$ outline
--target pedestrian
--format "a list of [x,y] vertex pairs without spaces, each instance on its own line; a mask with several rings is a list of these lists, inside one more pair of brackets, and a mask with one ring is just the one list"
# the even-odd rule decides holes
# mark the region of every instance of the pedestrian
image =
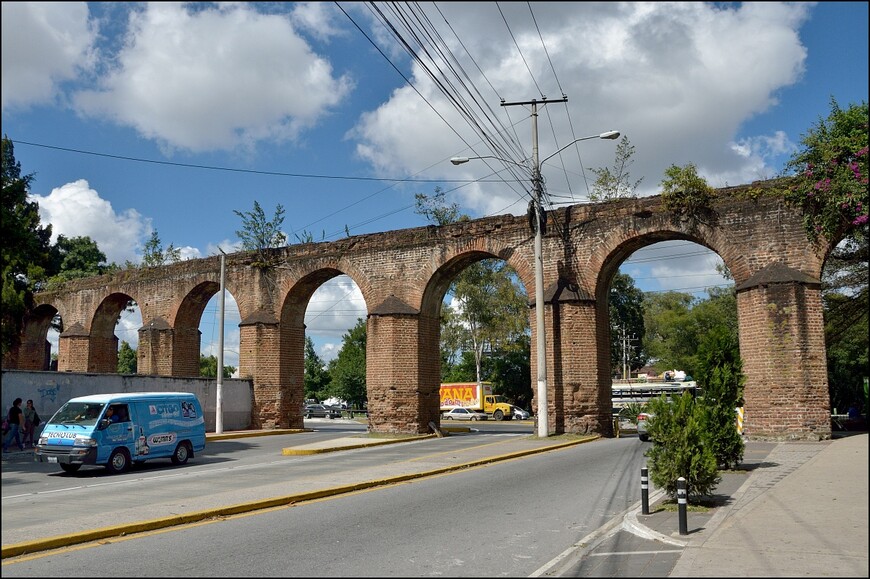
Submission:
[[24,419],[24,431],[23,442],[25,446],[33,446],[34,442],[34,437],[41,420],[33,404],[33,399],[27,400],[25,408],[23,409]]
[[22,402],[22,398],[16,398],[13,403],[8,412],[7,418],[9,426],[9,431],[3,443],[3,451],[7,452],[10,441],[14,438],[20,450],[25,450],[22,442],[20,433],[24,423],[23,412],[20,406]]

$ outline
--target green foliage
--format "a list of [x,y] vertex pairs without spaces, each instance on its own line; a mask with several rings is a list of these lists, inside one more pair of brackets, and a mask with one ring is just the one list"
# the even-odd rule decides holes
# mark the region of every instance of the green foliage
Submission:
[[865,288],[862,302],[856,303],[851,297],[836,293],[828,294],[823,297],[825,310],[825,329],[830,400],[831,407],[842,410],[857,402],[866,409],[866,396],[862,394],[864,377],[870,376],[870,363],[868,363],[868,337],[870,330],[868,326],[867,293]]
[[647,412],[648,403],[638,402],[628,402],[619,410],[619,417],[623,420],[629,421],[636,426],[638,423],[637,416],[642,412]]
[[445,193],[440,187],[436,187],[434,195],[430,197],[422,193],[415,194],[415,212],[435,224],[441,226],[463,220],[468,220],[468,217],[460,214],[457,203],[447,205],[445,198]]
[[710,494],[720,481],[715,456],[707,441],[706,431],[707,423],[705,410],[687,391],[670,402],[664,395],[649,402],[649,411],[655,415],[649,420],[648,431],[653,443],[647,452],[650,479],[657,487],[661,488],[672,498],[676,496],[678,477],[686,478],[688,500],[696,499]]
[[[200,357],[200,376],[208,378],[217,378],[217,357],[214,355],[205,356],[201,354]],[[231,378],[237,369],[232,366],[224,365],[222,374],[223,378]]]
[[623,136],[616,148],[616,154],[613,168],[603,168],[591,169],[592,173],[596,175],[596,180],[593,185],[589,200],[597,202],[636,196],[636,191],[643,177],[632,182],[630,175],[629,168],[634,161],[635,146],[631,145],[627,136]]
[[485,356],[500,350],[509,351],[521,336],[527,333],[528,321],[528,304],[523,293],[515,286],[516,272],[502,260],[488,259],[470,265],[457,276],[452,286],[453,300],[457,305],[453,310],[457,314],[458,324],[451,331],[464,335],[464,349],[474,352],[477,368],[477,379],[483,380],[482,363]]
[[360,318],[355,326],[342,337],[342,347],[337,357],[329,362],[329,373],[331,377],[331,383],[328,389],[329,396],[339,398],[347,401],[353,406],[361,406],[363,402],[367,400],[366,377],[366,344],[367,340],[366,327],[366,321]]
[[27,200],[30,184],[33,180],[33,174],[22,176],[20,164],[15,160],[13,143],[4,135],[2,142],[2,198],[0,202],[0,222],[2,226],[3,239],[0,249],[0,294],[2,298],[2,312],[0,316],[0,350],[4,355],[19,345],[23,318],[30,304],[33,292],[44,279],[49,263],[50,240],[52,231],[51,225],[41,226],[38,204]]
[[690,294],[671,291],[662,293],[645,293],[644,312],[645,340],[646,350],[651,359],[655,361],[654,366],[660,372],[666,369],[679,368],[691,373],[694,365],[693,356],[697,346],[698,340],[691,321],[691,307],[695,298]]
[[117,370],[118,374],[137,374],[137,351],[132,348],[128,342],[122,340],[118,353],[118,363]]
[[711,207],[713,189],[709,186],[703,178],[698,175],[696,166],[690,163],[683,167],[672,165],[665,171],[665,178],[661,183],[663,204],[665,208],[676,213],[692,217],[698,217],[708,213]]
[[171,244],[164,250],[158,234],[157,230],[153,230],[149,240],[144,247],[142,263],[142,267],[156,267],[180,261],[180,250],[176,248]]
[[697,300],[690,294],[678,292],[646,293],[644,302],[645,344],[646,351],[650,358],[656,361],[654,365],[658,371],[675,368],[681,369],[696,377],[698,366],[698,348],[708,333],[723,326],[736,340],[737,334],[737,313],[736,296],[733,288],[711,288],[708,292],[708,298],[704,300]]
[[737,430],[735,409],[743,404],[743,387],[745,378],[743,374],[737,335],[726,326],[720,326],[710,330],[704,336],[698,352],[699,365],[696,371],[695,378],[704,395],[699,402],[706,411],[707,429],[706,427],[707,444],[712,451],[720,468],[730,468],[739,464],[743,457],[744,446],[742,438]]
[[609,310],[611,326],[611,367],[614,374],[623,368],[623,348],[622,331],[628,336],[636,338],[628,344],[628,362],[629,370],[635,370],[642,367],[647,363],[648,359],[644,351],[644,337],[645,333],[644,318],[644,293],[634,285],[634,280],[627,274],[617,273],[612,282],[609,292]]
[[241,241],[243,250],[257,252],[257,261],[254,265],[264,268],[272,267],[274,265],[270,259],[268,249],[282,247],[286,242],[286,236],[281,230],[284,218],[284,207],[279,203],[276,208],[273,220],[267,220],[263,211],[258,202],[254,200],[253,211],[242,212],[234,209],[234,213],[242,219],[242,229],[235,232]]
[[331,377],[325,363],[317,354],[315,350],[313,340],[306,335],[304,353],[304,391],[305,399],[311,399],[322,400],[329,397],[328,390],[331,381]]
[[787,167],[796,173],[794,181],[787,194],[786,199],[802,209],[807,235],[814,240],[822,237],[830,241],[836,241],[852,228],[867,224],[870,201],[868,197],[868,106],[866,101],[843,110],[832,97],[831,111],[827,119],[820,119],[802,138],[803,148],[794,154]]
[[522,335],[518,337],[511,347],[494,353],[488,358],[490,370],[490,380],[494,385],[494,392],[503,395],[514,404],[523,408],[530,408],[533,396],[531,381],[530,358],[530,335]]
[[80,236],[68,238],[62,234],[57,237],[55,245],[51,247],[48,286],[50,287],[68,280],[95,276],[118,269],[118,265],[106,265],[106,256],[99,248],[96,242],[87,236]]

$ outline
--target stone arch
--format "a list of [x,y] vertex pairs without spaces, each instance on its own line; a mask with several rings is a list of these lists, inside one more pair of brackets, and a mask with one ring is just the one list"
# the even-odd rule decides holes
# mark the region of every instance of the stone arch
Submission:
[[[113,292],[103,298],[93,313],[90,323],[90,329],[78,327],[66,328],[61,335],[61,344],[59,358],[63,358],[64,352],[63,343],[70,345],[74,341],[87,340],[87,371],[98,373],[116,373],[118,361],[118,339],[114,332],[119,316],[133,298],[126,293],[118,292]],[[76,367],[68,364],[64,367]]]
[[51,369],[51,346],[47,338],[52,322],[59,311],[51,304],[40,304],[30,311],[23,321],[23,328],[20,345],[17,354],[17,359],[12,366],[25,370],[47,371]]

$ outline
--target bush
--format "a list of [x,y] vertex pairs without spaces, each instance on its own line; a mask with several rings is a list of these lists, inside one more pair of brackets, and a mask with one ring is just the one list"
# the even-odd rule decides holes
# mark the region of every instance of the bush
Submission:
[[730,468],[740,463],[743,457],[744,445],[741,435],[737,432],[736,417],[736,407],[743,405],[743,386],[745,379],[743,375],[737,336],[727,328],[721,327],[710,331],[700,346],[698,356],[700,362],[698,372],[698,385],[702,388],[703,398],[700,402],[705,408],[707,425],[705,429],[708,445],[712,451],[720,468]]
[[648,426],[648,431],[653,444],[647,453],[650,478],[656,486],[663,489],[672,498],[676,498],[678,477],[686,478],[688,500],[696,499],[710,494],[721,479],[718,475],[716,458],[706,438],[707,414],[703,406],[695,403],[694,397],[686,391],[679,398],[668,399],[664,395],[649,402],[649,412],[653,414]]

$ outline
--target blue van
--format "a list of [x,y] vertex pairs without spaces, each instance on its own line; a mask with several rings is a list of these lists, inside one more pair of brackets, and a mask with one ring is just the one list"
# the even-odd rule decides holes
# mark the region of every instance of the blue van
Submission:
[[99,394],[73,398],[62,406],[47,423],[40,434],[35,452],[38,462],[58,463],[65,472],[76,472],[83,464],[104,466],[114,473],[124,472],[133,463],[138,463],[157,458],[170,458],[173,464],[184,464],[205,446],[205,422],[200,402],[193,393],[177,392]]

